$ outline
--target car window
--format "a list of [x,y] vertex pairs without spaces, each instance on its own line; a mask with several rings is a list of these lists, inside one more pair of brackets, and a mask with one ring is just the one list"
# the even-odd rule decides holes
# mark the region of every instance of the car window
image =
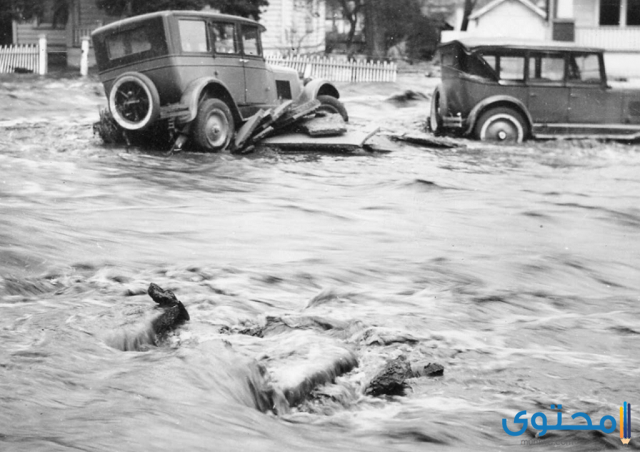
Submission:
[[236,37],[235,29],[235,25],[231,23],[226,23],[216,22],[214,23],[210,23],[209,26],[214,42],[214,48],[216,53],[225,54],[234,54],[239,53],[239,48]]
[[599,54],[572,55],[570,59],[569,72],[569,79],[572,81],[577,81],[587,83],[599,84],[601,82],[600,63]]
[[258,27],[244,25],[242,28],[242,35],[243,51],[245,55],[260,56],[262,55],[260,44],[260,36]]
[[565,59],[563,54],[559,53],[558,54],[550,53],[539,54],[533,53],[529,59],[529,80],[535,82],[561,82],[564,80],[565,64]]
[[205,21],[200,20],[178,20],[181,40],[181,44],[183,52],[206,52],[210,50],[208,44]]
[[151,50],[152,46],[151,41],[145,27],[141,27],[124,31],[120,33],[114,34],[106,38],[106,45],[108,56],[111,60]]
[[525,57],[521,56],[500,56],[498,62],[499,60],[499,75],[500,79],[505,80],[512,80],[516,81],[520,80],[524,80]]

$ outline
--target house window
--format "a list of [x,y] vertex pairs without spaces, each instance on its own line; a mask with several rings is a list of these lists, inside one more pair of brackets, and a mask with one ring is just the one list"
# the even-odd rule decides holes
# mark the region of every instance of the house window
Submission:
[[621,12],[620,4],[621,0],[600,0],[600,25],[620,25],[620,10]]
[[640,0],[627,0],[627,4],[626,13],[627,14],[626,21],[627,25],[632,26],[640,26]]
[[619,26],[623,25],[632,26],[640,26],[640,0],[600,0],[600,18],[599,25]]

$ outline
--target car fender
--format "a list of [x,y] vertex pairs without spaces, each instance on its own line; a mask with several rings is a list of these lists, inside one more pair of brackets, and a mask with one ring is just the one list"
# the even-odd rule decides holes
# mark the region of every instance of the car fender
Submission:
[[307,102],[316,98],[321,95],[328,95],[336,98],[340,97],[339,93],[336,87],[330,82],[326,80],[322,79],[314,79],[306,83],[298,100],[300,104]]
[[466,135],[471,134],[479,117],[487,108],[501,105],[502,106],[507,106],[516,108],[525,118],[528,123],[529,130],[531,130],[533,123],[532,118],[527,108],[522,101],[511,96],[501,95],[492,96],[482,100],[473,108],[467,118],[467,127],[464,133]]
[[228,105],[236,119],[240,118],[239,110],[237,105],[230,93],[229,89],[225,83],[214,77],[202,77],[192,81],[183,92],[180,103],[188,107],[188,114],[182,118],[182,122],[191,122],[196,118],[199,104],[203,94],[207,91],[211,93],[213,97],[221,99]]

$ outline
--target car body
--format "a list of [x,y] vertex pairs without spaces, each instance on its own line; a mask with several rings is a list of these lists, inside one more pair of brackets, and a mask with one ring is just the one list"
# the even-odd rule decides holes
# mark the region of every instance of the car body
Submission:
[[466,38],[445,43],[439,46],[441,66],[441,84],[434,90],[429,121],[429,128],[436,133],[470,136],[483,140],[520,142],[530,137],[539,138],[567,137],[572,138],[593,137],[611,139],[640,139],[640,90],[611,88],[607,81],[602,49],[577,46],[571,43],[544,41],[519,41],[485,38]]
[[206,151],[216,151],[228,148],[237,126],[261,109],[274,107],[289,99],[299,103],[318,98],[326,110],[341,113],[346,120],[346,111],[338,100],[339,92],[333,84],[324,80],[302,80],[296,70],[270,66],[263,56],[261,38],[264,27],[257,22],[245,18],[202,11],[163,11],[129,18],[98,28],[92,33],[92,37],[100,79],[104,86],[111,115],[117,124],[130,134],[147,131],[162,123],[187,133],[199,148]]

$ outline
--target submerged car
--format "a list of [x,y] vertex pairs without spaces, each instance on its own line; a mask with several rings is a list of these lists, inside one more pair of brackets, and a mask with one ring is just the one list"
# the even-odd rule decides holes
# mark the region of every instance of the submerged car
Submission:
[[433,133],[470,136],[480,140],[506,142],[520,142],[528,138],[552,138],[556,137],[579,138],[588,137],[631,140],[640,138],[640,90],[612,88],[608,85],[602,49],[582,47],[563,42],[509,41],[485,38],[467,38],[444,43],[439,48],[441,67],[441,84],[434,90],[428,124]]
[[264,27],[255,21],[239,17],[203,11],[164,11],[139,16],[115,22],[97,29],[91,34],[100,78],[107,94],[109,111],[119,127],[132,134],[153,130],[159,125],[188,135],[197,147],[205,151],[219,151],[228,148],[238,126],[261,109],[274,107],[288,100],[298,104],[317,98],[323,110],[341,114],[347,121],[347,113],[339,98],[339,92],[333,84],[325,80],[302,79],[296,70],[268,65],[263,56],[261,37]]

